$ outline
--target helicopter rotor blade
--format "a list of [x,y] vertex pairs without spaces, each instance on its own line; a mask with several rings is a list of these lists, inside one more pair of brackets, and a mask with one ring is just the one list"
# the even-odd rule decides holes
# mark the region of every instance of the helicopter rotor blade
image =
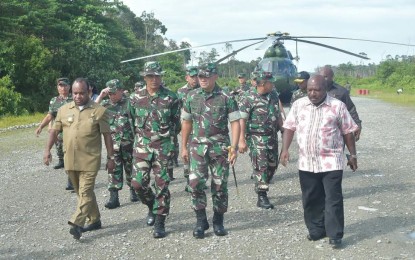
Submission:
[[[338,37],[320,36],[289,36],[291,37],[287,37],[287,39],[293,38],[299,38],[318,39],[334,39],[345,40],[358,41],[362,41],[376,43],[390,44],[394,45],[409,46],[415,46],[414,44],[409,44],[394,42],[382,41],[365,39],[353,38]],[[285,38],[283,37],[282,37],[283,39]]]
[[179,52],[187,50],[192,49],[200,48],[209,46],[222,44],[229,43],[239,42],[250,41],[255,41],[259,40],[263,41],[268,37],[263,37],[259,38],[256,38],[244,39],[228,41],[219,42],[207,44],[191,47],[184,48],[173,50],[155,54],[150,55],[121,61],[121,63],[131,62],[132,61],[144,59],[148,58],[155,57],[167,54]]
[[262,40],[257,42],[256,42],[245,46],[239,49],[234,51],[227,55],[216,61],[215,63],[218,64],[223,61],[230,57],[235,55],[239,52],[249,47],[259,43],[263,42]]
[[341,52],[357,57],[364,59],[370,60],[368,59],[371,59],[366,56],[364,56],[357,54],[341,49],[328,45],[312,41],[305,40],[296,38],[291,38],[293,39],[287,38],[287,40],[295,40],[295,41],[307,43],[323,47],[327,48]]
[[263,42],[263,43],[256,48],[254,49],[257,50],[262,50],[269,47],[274,41],[278,39],[278,37],[274,36],[269,36],[271,37],[267,37]]

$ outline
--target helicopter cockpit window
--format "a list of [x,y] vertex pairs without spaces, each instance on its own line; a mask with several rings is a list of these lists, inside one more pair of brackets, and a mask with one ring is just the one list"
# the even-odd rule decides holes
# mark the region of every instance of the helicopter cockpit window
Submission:
[[287,75],[291,77],[295,76],[296,72],[295,67],[291,61],[283,59],[285,60],[278,59],[280,60],[265,60],[265,59],[260,62],[259,67],[264,71],[272,72],[274,74],[282,74]]

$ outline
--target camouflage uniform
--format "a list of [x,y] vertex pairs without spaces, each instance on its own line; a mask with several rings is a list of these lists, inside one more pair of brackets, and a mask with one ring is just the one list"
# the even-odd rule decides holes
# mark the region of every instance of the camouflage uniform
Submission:
[[310,74],[309,73],[305,71],[302,71],[298,73],[296,79],[294,79],[294,82],[298,84],[299,89],[293,92],[290,103],[290,107],[292,107],[293,103],[297,100],[303,97],[307,97],[307,87],[306,87],[308,79],[310,78]]
[[254,176],[256,183],[255,188],[256,192],[269,190],[269,184],[276,170],[278,159],[278,137],[277,133],[279,128],[278,121],[280,117],[279,102],[277,92],[275,91],[262,95],[258,93],[256,88],[254,88],[244,94],[239,104],[239,108],[242,119],[246,119],[246,130],[245,139],[249,148],[249,153],[254,172]]
[[101,105],[107,109],[109,116],[112,141],[113,141],[115,169],[112,173],[108,174],[108,178],[109,182],[108,187],[109,190],[121,190],[123,187],[123,168],[124,168],[126,179],[126,184],[131,188],[132,158],[134,136],[130,120],[129,109],[129,99],[124,95],[121,100],[114,104],[108,99],[101,102]]
[[230,144],[228,125],[228,120],[231,122],[239,119],[240,115],[235,100],[217,85],[216,85],[211,93],[207,93],[201,88],[196,89],[189,92],[185,101],[182,112],[182,120],[193,121],[192,126],[193,136],[189,143],[190,169],[189,183],[187,189],[191,192],[192,206],[195,210],[205,209],[207,204],[206,195],[204,189],[209,176],[208,170],[210,167],[212,180],[211,183],[211,189],[214,211],[220,213],[226,212],[228,207],[228,194],[227,183],[229,172],[228,152],[227,148]]
[[[56,118],[59,108],[65,104],[70,102],[73,100],[71,95],[65,98],[60,96],[59,96],[52,98],[49,104],[49,109],[48,113],[51,114],[54,119]],[[63,148],[63,134],[61,130],[57,136],[55,143],[57,154],[59,160],[62,161],[64,157]]]
[[303,97],[307,97],[307,93],[305,89],[304,91],[301,89],[299,89],[294,92],[293,93],[290,104],[290,108],[292,106],[295,101]]
[[[198,85],[194,88],[193,88],[187,84],[182,87],[178,89],[177,93],[179,100],[180,108],[181,110],[183,106],[186,101],[187,94],[192,90],[201,87]],[[190,165],[188,164],[184,164],[184,176],[187,180],[189,176],[189,171]],[[190,135],[189,138],[190,141],[192,139],[192,135]]]
[[[141,201],[150,207],[153,200],[152,210],[154,214],[167,216],[169,212],[170,206],[170,193],[168,188],[170,181],[167,171],[167,164],[172,155],[174,149],[172,141],[173,136],[177,134],[180,129],[179,124],[180,113],[178,107],[178,102],[176,94],[162,86],[155,95],[149,96],[145,86],[130,95],[130,112],[132,117],[135,135],[133,150],[133,171],[135,176],[132,181],[132,185],[136,191]],[[150,173],[151,169],[155,177],[153,185],[156,194],[154,194],[149,186],[150,182]]]
[[241,85],[235,89],[231,92],[237,102],[239,103],[241,99],[245,92],[249,91],[250,89],[250,84],[249,86],[246,82],[245,84]]

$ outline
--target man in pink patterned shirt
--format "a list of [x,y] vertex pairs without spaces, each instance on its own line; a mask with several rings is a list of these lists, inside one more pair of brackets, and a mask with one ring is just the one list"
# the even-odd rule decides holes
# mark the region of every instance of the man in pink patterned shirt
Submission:
[[343,144],[346,144],[351,156],[347,164],[354,172],[357,168],[357,161],[354,134],[358,127],[350,115],[344,103],[327,95],[326,82],[323,76],[315,75],[309,79],[307,86],[307,96],[294,102],[283,125],[285,129],[283,137],[283,145],[280,160],[285,167],[289,159],[289,154],[288,150],[295,132],[297,132],[297,142],[299,146],[299,176],[301,188],[305,223],[309,232],[308,239],[314,241],[328,236],[330,244],[335,248],[340,247],[344,229],[344,214],[342,188],[342,178],[344,165],[343,156]]

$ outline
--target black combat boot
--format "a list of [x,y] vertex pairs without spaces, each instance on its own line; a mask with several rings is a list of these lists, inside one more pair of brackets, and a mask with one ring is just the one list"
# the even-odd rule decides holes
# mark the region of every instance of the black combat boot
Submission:
[[264,209],[272,209],[274,208],[273,204],[271,204],[267,196],[267,195],[266,191],[259,191],[258,193],[258,197],[257,206]]
[[206,211],[205,209],[195,210],[196,214],[197,222],[195,227],[193,231],[193,235],[194,237],[199,239],[203,239],[205,234],[205,230],[208,230],[209,228],[209,224],[207,220]]
[[168,170],[168,175],[170,179],[170,181],[176,180],[175,179],[173,176],[173,168],[169,169],[168,167],[167,172]]
[[110,190],[110,197],[109,201],[105,204],[105,207],[109,209],[113,209],[119,207],[120,205],[118,193],[118,190]]
[[224,214],[222,213],[214,212],[213,221],[213,226],[214,232],[216,236],[225,236],[227,233],[223,225],[224,218]]
[[54,166],[54,169],[59,169],[64,168],[64,160],[63,159],[59,159],[58,164]]
[[130,188],[130,200],[131,202],[135,202],[139,201],[139,199],[134,189],[132,188]]
[[174,161],[174,165],[175,167],[179,167],[178,158],[179,157],[175,156]]
[[154,227],[153,237],[156,238],[162,238],[166,236],[165,227],[165,222],[166,216],[162,215],[156,215],[156,217]]
[[68,176],[67,185],[65,189],[68,190],[74,190],[74,188],[71,181],[69,177]]
[[155,216],[153,212],[152,212],[154,201],[155,200],[151,201],[148,205],[147,203],[148,210],[149,208],[148,214],[146,220],[146,224],[149,226],[153,226],[155,222]]

